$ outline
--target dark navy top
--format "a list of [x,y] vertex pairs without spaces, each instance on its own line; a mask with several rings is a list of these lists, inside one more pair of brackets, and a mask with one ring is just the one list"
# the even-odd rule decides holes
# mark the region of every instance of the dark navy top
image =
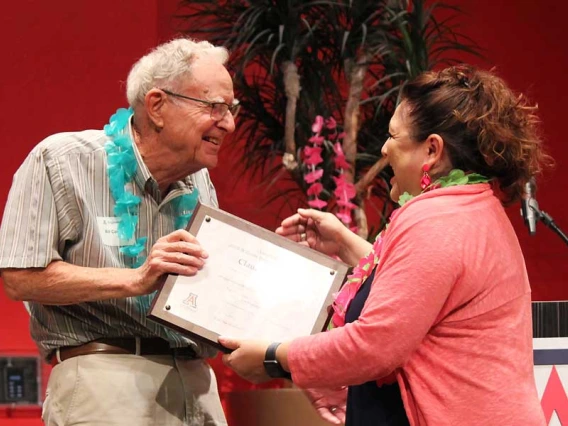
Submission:
[[[403,406],[399,387],[397,383],[386,385],[378,386],[375,380],[363,384],[354,386],[349,386],[348,390],[346,420],[345,426],[410,426]],[[369,294],[375,271],[375,269],[363,284],[350,304],[346,314],[346,324],[358,319]],[[377,350],[381,350],[378,345]]]

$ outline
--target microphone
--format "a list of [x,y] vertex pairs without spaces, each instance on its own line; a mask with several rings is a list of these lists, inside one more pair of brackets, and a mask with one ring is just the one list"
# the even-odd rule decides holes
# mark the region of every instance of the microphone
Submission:
[[525,183],[524,192],[522,197],[521,206],[521,214],[524,220],[525,224],[529,229],[529,235],[534,236],[536,232],[536,224],[539,218],[536,212],[539,212],[538,205],[535,197],[536,193],[536,183],[534,177],[532,177]]

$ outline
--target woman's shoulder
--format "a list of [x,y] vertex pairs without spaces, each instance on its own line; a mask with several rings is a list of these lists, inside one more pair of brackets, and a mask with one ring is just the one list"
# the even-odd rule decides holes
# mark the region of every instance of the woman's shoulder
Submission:
[[494,214],[503,210],[501,204],[488,184],[471,185],[440,188],[422,194],[410,200],[393,214],[391,226],[398,228],[414,227],[419,223],[425,223],[426,226],[461,227],[484,220],[485,216]]

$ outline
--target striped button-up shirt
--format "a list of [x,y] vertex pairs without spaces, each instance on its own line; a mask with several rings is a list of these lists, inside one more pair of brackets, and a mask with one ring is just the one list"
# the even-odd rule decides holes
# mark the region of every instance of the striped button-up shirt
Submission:
[[[107,172],[107,157],[104,145],[108,139],[102,130],[89,130],[80,132],[54,134],[35,146],[15,175],[0,229],[0,268],[42,268],[54,261],[61,260],[79,266],[97,268],[107,267],[122,268],[131,267],[132,259],[126,258],[120,253],[118,244],[109,239],[105,223],[114,219],[114,201],[110,193]],[[200,356],[212,356],[216,352],[213,348],[190,340],[147,319],[146,315],[153,295],[82,303],[73,305],[58,306],[30,303],[31,333],[44,357],[49,358],[55,348],[64,346],[77,345],[103,337],[160,337],[169,341],[172,347],[193,346]],[[200,202],[217,207],[217,198],[207,170],[203,169],[173,185],[165,198],[161,199],[158,186],[134,145],[138,167],[130,190],[142,200],[139,206],[139,221],[135,237],[147,236],[146,251],[160,238],[174,231],[175,213],[171,200],[198,188]]]

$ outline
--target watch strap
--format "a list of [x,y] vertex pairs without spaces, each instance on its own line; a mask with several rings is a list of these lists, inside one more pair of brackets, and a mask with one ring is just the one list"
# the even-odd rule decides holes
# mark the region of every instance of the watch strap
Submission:
[[272,342],[268,347],[265,354],[264,366],[267,373],[270,377],[275,378],[285,378],[291,380],[291,374],[284,369],[276,357],[276,353],[277,349],[281,343],[279,342]]

